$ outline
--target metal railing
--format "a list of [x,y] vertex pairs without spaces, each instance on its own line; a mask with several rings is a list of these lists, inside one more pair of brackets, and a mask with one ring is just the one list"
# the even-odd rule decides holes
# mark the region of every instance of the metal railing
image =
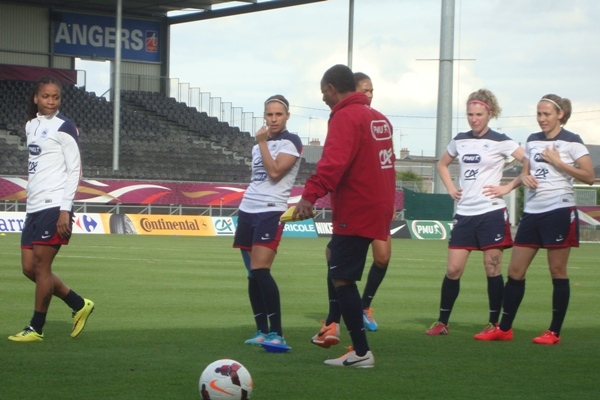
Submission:
[[[172,204],[168,205],[134,204],[99,204],[84,202],[74,202],[74,212],[88,214],[92,213],[105,214],[145,214],[168,215],[189,215],[219,217],[225,217],[236,216],[238,213],[238,207],[216,206],[189,206]],[[18,201],[12,201],[6,200],[0,203],[0,212],[26,212],[26,203]],[[331,219],[331,210],[325,208],[315,209],[315,218]]]

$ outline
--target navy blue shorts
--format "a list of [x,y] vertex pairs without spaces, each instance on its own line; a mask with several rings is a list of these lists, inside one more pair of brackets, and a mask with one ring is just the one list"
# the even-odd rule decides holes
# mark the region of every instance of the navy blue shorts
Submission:
[[556,248],[579,247],[579,221],[577,209],[574,207],[566,207],[550,211],[536,214],[528,213],[523,213],[515,238],[515,245],[524,247],[543,248]]
[[[42,245],[55,246],[66,245],[69,243],[70,235],[66,237],[61,237],[58,233],[57,228],[57,224],[60,213],[60,207],[56,207],[32,213],[27,213],[21,236],[21,248],[32,249],[34,245]],[[73,218],[73,214],[71,211],[70,226],[72,229]]]
[[329,278],[350,280],[351,281],[360,281],[361,279],[370,245],[374,239],[357,236],[352,236],[333,234],[331,240],[327,246],[330,250],[329,274]]
[[503,249],[512,247],[513,243],[510,228],[510,226],[507,209],[503,208],[479,215],[469,216],[465,216],[457,214],[454,216],[453,227],[449,241],[449,248],[454,249],[477,250],[484,250],[496,248]]
[[280,242],[283,230],[285,224],[278,221],[283,213],[282,211],[274,211],[259,213],[250,213],[239,211],[236,230],[234,240],[233,247],[250,251],[253,246],[264,246],[276,251]]

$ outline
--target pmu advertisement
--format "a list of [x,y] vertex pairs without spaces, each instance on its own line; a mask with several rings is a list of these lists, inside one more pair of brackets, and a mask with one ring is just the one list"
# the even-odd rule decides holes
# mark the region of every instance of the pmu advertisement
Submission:
[[452,221],[423,220],[406,220],[407,224],[411,234],[412,238],[423,240],[448,240],[449,238],[452,227]]
[[[71,13],[65,12],[57,12],[53,14],[54,31],[54,50],[56,54],[68,55],[86,58],[114,59],[117,40],[116,33],[116,21],[115,17]],[[122,18],[121,45],[121,55],[123,60],[150,62],[160,62],[160,23],[155,21],[138,20]]]

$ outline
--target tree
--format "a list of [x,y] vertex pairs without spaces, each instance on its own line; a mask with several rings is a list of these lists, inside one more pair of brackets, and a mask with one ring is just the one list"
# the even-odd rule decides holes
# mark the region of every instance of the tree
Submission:
[[[396,173],[396,181],[402,181],[402,187],[408,187],[415,191],[420,192],[423,190],[422,184],[423,178],[412,170],[408,168],[408,170]],[[409,185],[407,184],[405,184],[409,182],[413,183]]]
[[408,169],[408,170],[396,173],[396,180],[407,181],[412,181],[419,182],[423,181],[423,178],[417,174],[411,169]]

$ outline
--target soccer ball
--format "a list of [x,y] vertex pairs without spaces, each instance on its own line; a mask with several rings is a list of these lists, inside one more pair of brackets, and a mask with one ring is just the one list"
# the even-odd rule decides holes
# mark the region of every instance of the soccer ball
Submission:
[[242,364],[234,360],[228,359],[222,359],[214,362],[207,366],[202,373],[199,380],[199,389],[202,400],[249,400],[253,387],[253,382],[249,372]]

